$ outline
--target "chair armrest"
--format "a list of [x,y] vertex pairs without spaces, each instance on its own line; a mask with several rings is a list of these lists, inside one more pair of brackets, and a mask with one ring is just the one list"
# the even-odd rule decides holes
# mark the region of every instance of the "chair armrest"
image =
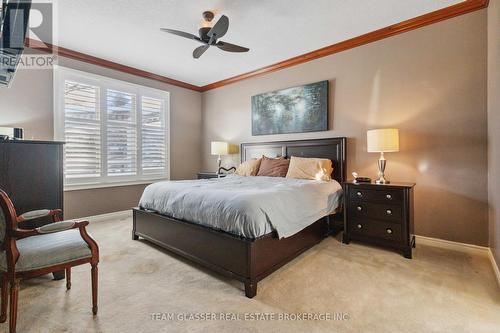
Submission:
[[45,234],[58,232],[68,230],[73,228],[76,222],[72,221],[62,221],[64,222],[59,222],[47,224],[43,226],[34,229],[40,234]]
[[52,216],[56,222],[59,221],[59,218],[62,213],[62,209],[47,210],[49,209],[45,209],[41,210],[30,211],[18,216],[17,221],[17,222],[21,222],[39,218],[44,217]]
[[17,228],[13,230],[13,234],[14,238],[19,239],[26,238],[32,236],[41,235],[49,233],[52,233],[64,231],[72,229],[84,229],[90,223],[87,221],[62,221],[64,222],[59,222],[48,224],[44,226],[38,228],[32,229],[23,229]]

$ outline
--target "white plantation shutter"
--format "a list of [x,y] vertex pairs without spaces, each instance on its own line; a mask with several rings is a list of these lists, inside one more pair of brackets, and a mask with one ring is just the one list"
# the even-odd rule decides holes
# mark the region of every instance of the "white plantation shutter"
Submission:
[[166,167],[166,136],[164,104],[164,100],[143,96],[141,102],[141,107],[142,143],[142,169],[144,173],[160,173],[164,171]]
[[101,146],[99,100],[99,87],[88,85],[70,81],[66,81],[64,88],[64,139],[66,143],[65,148],[65,172],[66,178],[93,178],[101,176]]
[[106,130],[107,134],[107,172],[109,176],[116,176],[137,175],[137,127],[136,104],[136,96],[131,94],[114,90],[107,90],[107,126]]
[[65,188],[87,188],[139,182],[148,182],[154,179],[169,179],[169,161],[168,157],[169,145],[169,93],[99,76],[61,68],[55,70],[55,95],[56,101],[54,129],[56,138],[65,141]]

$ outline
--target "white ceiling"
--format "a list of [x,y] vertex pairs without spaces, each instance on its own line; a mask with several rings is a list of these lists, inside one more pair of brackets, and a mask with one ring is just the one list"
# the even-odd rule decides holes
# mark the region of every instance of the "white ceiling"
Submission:
[[[56,23],[57,35],[56,43],[60,46],[193,84],[204,85],[250,71],[402,21],[461,2],[457,0],[358,0],[354,1],[336,0],[127,0],[54,0],[56,4]],[[159,31],[161,27],[176,29],[196,34],[202,22],[201,13],[206,10],[214,10],[216,14],[215,22],[221,14],[228,15],[230,22],[229,30],[222,40],[251,48],[248,53],[228,53],[212,47],[199,59],[193,59],[191,53],[200,43]]]

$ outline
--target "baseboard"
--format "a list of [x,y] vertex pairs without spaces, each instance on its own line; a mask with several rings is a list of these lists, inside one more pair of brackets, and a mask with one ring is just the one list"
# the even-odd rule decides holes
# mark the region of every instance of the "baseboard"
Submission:
[[437,247],[450,250],[457,251],[465,253],[473,254],[485,256],[489,256],[490,249],[487,247],[470,244],[451,241],[440,239],[423,236],[415,235],[417,246],[420,244]]
[[498,284],[499,288],[500,286],[500,271],[499,267],[491,250],[491,248],[489,248],[489,255],[490,261],[492,265]]
[[104,222],[102,221],[117,220],[124,219],[133,217],[132,216],[132,210],[123,210],[125,211],[120,211],[109,213],[91,216],[79,218],[73,220],[83,220],[91,222],[89,223]]
[[499,288],[500,286],[500,270],[492,253],[491,248],[471,244],[456,242],[428,237],[415,235],[416,239],[417,246],[420,244],[437,247],[450,250],[462,252],[463,253],[479,255],[488,257],[492,266]]

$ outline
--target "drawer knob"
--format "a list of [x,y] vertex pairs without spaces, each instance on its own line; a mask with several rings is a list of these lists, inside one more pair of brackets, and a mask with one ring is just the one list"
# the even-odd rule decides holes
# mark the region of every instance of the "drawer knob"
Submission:
[[386,197],[388,200],[392,200],[392,195],[391,194],[387,194]]
[[358,191],[356,194],[357,196],[361,198],[363,196],[362,192]]
[[362,209],[362,206],[357,206],[357,211],[362,211],[363,207]]
[[388,234],[392,234],[393,232],[394,231],[390,228],[387,228],[386,231]]
[[386,211],[387,215],[392,215],[392,210],[391,209],[387,209]]
[[357,224],[357,228],[360,229],[362,229],[362,225],[361,224]]

